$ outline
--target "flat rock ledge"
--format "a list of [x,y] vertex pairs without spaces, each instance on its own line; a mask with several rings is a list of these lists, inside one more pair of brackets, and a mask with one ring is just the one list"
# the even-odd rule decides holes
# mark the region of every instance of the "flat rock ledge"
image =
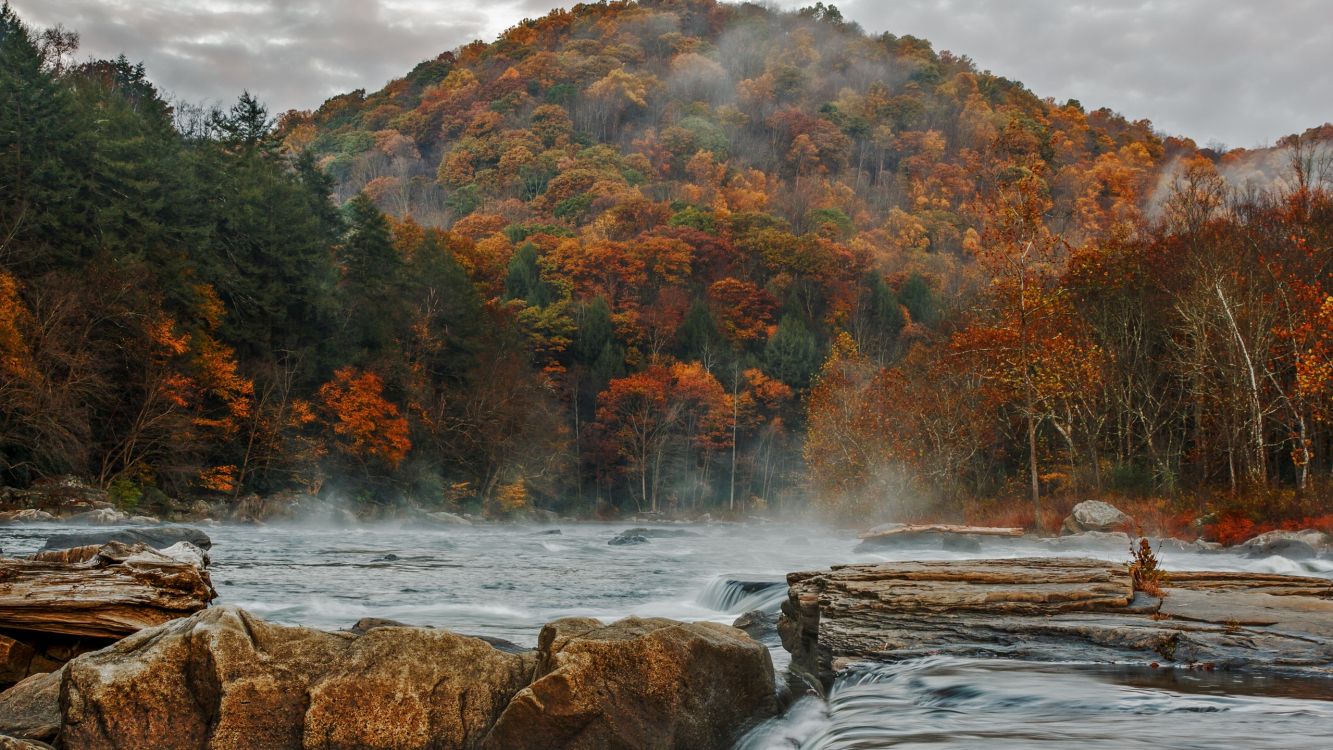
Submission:
[[537,750],[613,748],[652,750],[726,750],[751,724],[776,714],[772,666],[767,649],[740,631],[718,624],[630,618],[609,625],[583,617],[558,620],[542,628],[538,649],[511,654],[479,639],[439,630],[371,621],[358,630],[331,632],[268,623],[232,606],[211,608],[128,637],[107,648],[75,658],[56,674],[31,678],[0,695],[0,735],[49,742],[59,747],[117,750],[419,750]]
[[828,570],[788,574],[789,591],[777,626],[784,647],[792,654],[792,672],[807,683],[827,689],[840,669],[859,661],[891,661],[933,654],[1052,661],[1158,663],[1296,673],[1333,678],[1333,580],[1277,575],[1211,572],[1171,572],[1164,599],[1135,593],[1125,566],[1088,559],[1031,558],[1023,559],[885,563],[836,566]]
[[42,551],[29,558],[0,558],[0,688],[34,674],[53,671],[76,655],[101,648],[121,637],[203,610],[216,595],[206,569],[207,554],[185,541],[161,551],[114,541],[99,545]]

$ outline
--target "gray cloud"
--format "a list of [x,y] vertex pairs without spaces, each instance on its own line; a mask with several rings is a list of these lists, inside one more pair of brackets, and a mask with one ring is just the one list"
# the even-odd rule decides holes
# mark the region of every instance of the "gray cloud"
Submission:
[[[1056,0],[842,0],[843,14],[869,31],[916,35],[976,61],[979,67],[1019,80],[1041,96],[1078,99],[1090,107],[1108,106],[1134,119],[1149,118],[1162,130],[1198,139],[1252,147],[1333,119],[1333,16],[1324,0],[1171,0],[1103,0],[1099,3]],[[13,0],[22,17],[38,27],[60,23],[83,34],[82,55],[105,57],[121,53],[145,63],[152,79],[183,99],[229,101],[246,88],[270,103],[272,110],[314,107],[331,95],[357,88],[376,89],[420,61],[476,38],[489,39],[521,18],[538,16],[564,3],[553,0],[490,0],[484,4],[462,0],[232,0],[204,3],[181,0]],[[780,0],[773,4],[788,8],[810,4],[810,0]]]

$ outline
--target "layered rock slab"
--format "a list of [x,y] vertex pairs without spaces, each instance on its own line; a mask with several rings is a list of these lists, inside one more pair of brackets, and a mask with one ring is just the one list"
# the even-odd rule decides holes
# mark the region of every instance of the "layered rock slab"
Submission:
[[[853,661],[893,660],[938,653],[966,656],[1003,656],[1041,661],[1170,661],[1333,675],[1333,642],[1324,626],[1333,615],[1333,582],[1323,579],[1237,573],[1174,573],[1165,600],[1135,594],[1125,567],[1097,560],[1040,558],[1032,559],[919,562],[837,566],[829,570],[789,574],[789,594],[778,625],[783,644],[793,655],[792,668],[813,683],[828,686],[837,670]],[[1237,620],[1236,612],[1254,615],[1244,622]]]
[[113,541],[94,549],[77,549],[73,555],[58,554],[49,559],[22,559],[0,558],[0,629],[112,640],[202,610],[216,596],[206,571],[189,560],[175,559],[139,544],[131,546]]

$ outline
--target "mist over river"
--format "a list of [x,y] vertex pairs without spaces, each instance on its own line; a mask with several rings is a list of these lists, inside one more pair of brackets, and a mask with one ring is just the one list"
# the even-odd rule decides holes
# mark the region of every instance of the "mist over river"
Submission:
[[[389,524],[340,529],[323,526],[219,526],[205,529],[213,540],[211,572],[221,603],[237,605],[272,621],[340,630],[371,616],[534,645],[541,625],[557,617],[579,615],[609,620],[634,615],[729,623],[752,608],[774,610],[785,596],[784,574],[838,563],[1043,555],[1089,556],[1118,561],[1128,559],[1128,549],[1061,547],[1037,540],[986,541],[980,551],[908,550],[858,554],[856,533],[819,526],[769,523],[658,526],[687,535],[618,546],[607,542],[633,524],[570,524],[547,526],[484,525],[433,528]],[[1328,748],[1333,744],[1333,684],[1277,678],[1102,665],[1038,665],[1009,661],[931,658],[858,670],[838,683],[828,704],[809,697],[797,702],[785,717],[758,729],[740,744],[748,750],[784,748],[983,747]],[[1333,561],[1166,551],[1160,553],[1165,568],[1262,571],[1333,578]],[[0,547],[9,555],[32,553],[61,525],[0,527]],[[785,651],[769,643],[779,670],[788,662]]]

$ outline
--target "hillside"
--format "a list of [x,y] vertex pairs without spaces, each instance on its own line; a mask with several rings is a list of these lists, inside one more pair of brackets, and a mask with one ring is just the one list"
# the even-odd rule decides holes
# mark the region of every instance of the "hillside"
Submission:
[[[794,13],[701,0],[648,0],[577,5],[427,61],[376,93],[354,92],[271,122],[252,98],[188,125],[124,59],[58,71],[37,55],[0,90],[7,107],[38,90],[54,92],[46,121],[23,121],[46,151],[5,146],[6,169],[35,178],[7,185],[5,228],[13,237],[0,280],[1,407],[0,477],[16,485],[71,471],[138,497],[150,491],[235,497],[301,488],[380,501],[477,504],[501,515],[539,506],[584,513],[642,509],[695,512],[806,504],[854,515],[1011,514],[1018,523],[1043,520],[1042,497],[1105,493],[1167,498],[1153,506],[1165,522],[1215,509],[1231,525],[1325,515],[1333,463],[1333,320],[1327,125],[1265,151],[1217,154],[1106,110],[1053,102],[914,37],[870,36],[822,4]],[[121,310],[91,322],[50,301],[60,295],[99,310]],[[5,54],[23,57],[18,21],[9,14]],[[125,286],[77,284],[92,269]],[[55,349],[43,337],[58,323],[68,330]],[[120,129],[94,124],[109,109]]]

